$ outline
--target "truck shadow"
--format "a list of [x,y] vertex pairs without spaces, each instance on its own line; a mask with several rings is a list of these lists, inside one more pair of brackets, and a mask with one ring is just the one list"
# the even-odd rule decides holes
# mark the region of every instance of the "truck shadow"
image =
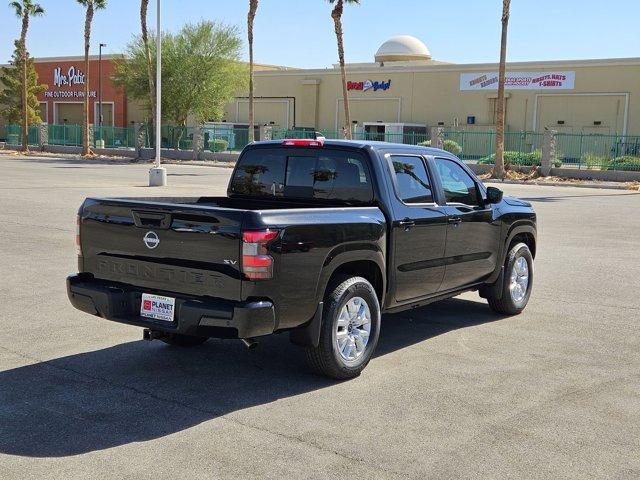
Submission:
[[[0,453],[34,457],[64,457],[162,437],[180,431],[225,414],[319,389],[333,387],[337,382],[310,374],[305,367],[302,351],[289,343],[287,335],[266,337],[257,349],[248,351],[237,341],[212,340],[203,346],[189,350],[181,350],[156,342],[134,341],[99,350],[73,355],[0,372]],[[384,317],[377,358],[450,331],[501,319],[483,303],[459,299],[452,299],[423,308]],[[368,368],[375,368],[376,358]]]

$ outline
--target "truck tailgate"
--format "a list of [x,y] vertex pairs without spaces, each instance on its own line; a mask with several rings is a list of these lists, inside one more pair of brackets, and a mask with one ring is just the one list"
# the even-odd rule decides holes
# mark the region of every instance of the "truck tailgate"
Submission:
[[80,228],[83,271],[93,274],[97,278],[137,286],[150,291],[171,292],[187,295],[208,296],[231,300],[241,300],[240,254],[241,248],[241,230],[244,210],[223,208],[191,204],[154,202],[122,199],[87,199],[82,207]]

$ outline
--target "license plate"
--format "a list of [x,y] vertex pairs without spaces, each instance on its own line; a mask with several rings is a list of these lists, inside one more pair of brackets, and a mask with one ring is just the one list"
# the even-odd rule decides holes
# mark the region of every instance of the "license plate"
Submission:
[[175,307],[175,298],[149,294],[142,294],[140,313],[141,316],[163,321],[173,322]]

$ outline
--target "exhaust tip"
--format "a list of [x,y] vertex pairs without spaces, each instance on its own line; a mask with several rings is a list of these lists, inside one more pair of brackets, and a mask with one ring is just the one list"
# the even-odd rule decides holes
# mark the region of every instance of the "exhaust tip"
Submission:
[[252,338],[248,338],[244,339],[241,339],[242,343],[247,347],[247,349],[251,350],[257,347],[258,346],[258,342]]

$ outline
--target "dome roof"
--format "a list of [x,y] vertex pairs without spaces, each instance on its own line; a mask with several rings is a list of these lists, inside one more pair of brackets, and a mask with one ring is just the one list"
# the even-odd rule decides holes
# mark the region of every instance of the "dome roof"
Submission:
[[375,62],[394,61],[431,60],[431,55],[426,45],[422,41],[412,36],[402,35],[393,37],[388,40],[381,45],[375,55]]

